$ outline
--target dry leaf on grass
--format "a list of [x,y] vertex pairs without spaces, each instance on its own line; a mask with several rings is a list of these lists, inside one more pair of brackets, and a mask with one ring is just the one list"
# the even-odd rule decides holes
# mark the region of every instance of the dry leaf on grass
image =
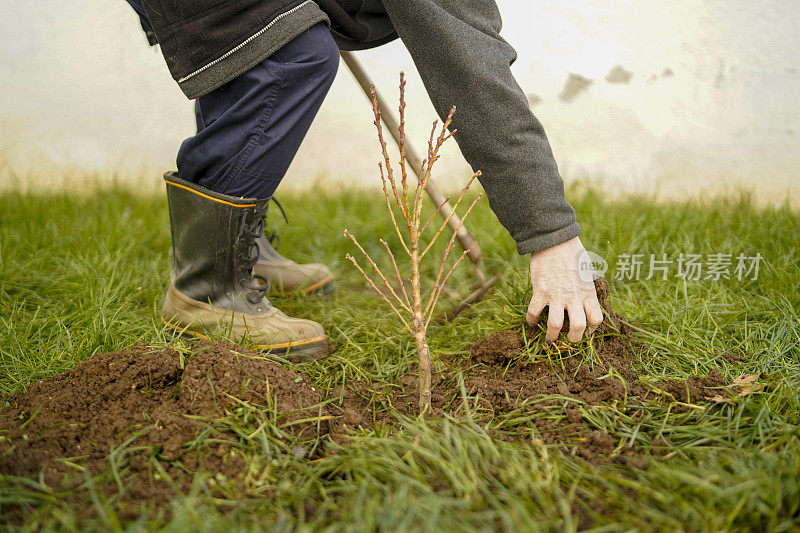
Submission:
[[[737,394],[741,397],[747,396],[750,393],[763,391],[764,387],[762,383],[756,383],[763,376],[760,374],[741,375],[733,381],[732,385],[739,388]],[[712,396],[706,396],[705,400],[715,403],[732,403],[732,397],[726,397],[720,394],[717,394]]]
[[738,377],[734,380],[733,384],[740,387],[739,396],[745,396],[753,392],[761,392],[764,388],[762,383],[755,383],[763,376],[760,374],[750,374],[748,375],[743,375]]
[[707,396],[706,395],[705,400],[710,401],[714,403],[731,403],[731,402],[730,398],[726,398],[718,394],[717,395],[711,396]]

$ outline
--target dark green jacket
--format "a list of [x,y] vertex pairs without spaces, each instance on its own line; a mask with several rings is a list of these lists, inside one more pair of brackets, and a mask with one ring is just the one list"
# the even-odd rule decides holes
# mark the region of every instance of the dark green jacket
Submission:
[[144,6],[172,75],[189,98],[197,98],[245,72],[312,25],[325,20],[341,48],[352,50],[380,45],[399,36],[410,53],[438,114],[443,118],[454,104],[458,109],[453,122],[459,147],[472,168],[482,171],[481,181],[493,211],[515,240],[520,254],[537,251],[566,241],[580,234],[574,211],[565,198],[562,180],[542,126],[531,112],[525,96],[509,70],[517,54],[499,35],[502,26],[499,10],[493,0],[144,0]]

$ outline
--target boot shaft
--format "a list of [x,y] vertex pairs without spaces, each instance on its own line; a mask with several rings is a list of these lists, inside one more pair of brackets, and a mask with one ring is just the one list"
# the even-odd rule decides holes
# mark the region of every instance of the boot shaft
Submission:
[[173,245],[173,282],[176,289],[190,298],[218,307],[246,313],[258,313],[270,307],[252,273],[252,266],[258,253],[255,244],[256,237],[261,233],[260,228],[267,209],[268,200],[261,200],[230,197],[210,190],[182,179],[175,173],[170,172],[163,175],[166,183]]

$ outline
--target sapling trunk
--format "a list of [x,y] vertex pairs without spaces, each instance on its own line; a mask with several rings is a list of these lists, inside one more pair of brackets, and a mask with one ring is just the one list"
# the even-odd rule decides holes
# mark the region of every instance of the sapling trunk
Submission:
[[421,281],[419,267],[419,239],[412,237],[410,241],[410,256],[412,295],[412,318],[413,334],[415,341],[418,358],[418,384],[419,404],[420,412],[426,412],[430,410],[431,392],[431,360],[430,351],[427,344],[427,333],[422,308]]
[[[430,292],[423,302],[420,263],[447,225],[448,220],[453,216],[473,181],[479,176],[480,172],[474,174],[463,189],[448,215],[432,237],[422,246],[422,235],[444,204],[440,205],[425,223],[421,225],[422,204],[425,189],[434,164],[438,160],[440,147],[456,132],[447,131],[455,111],[453,106],[436,137],[438,121],[434,122],[428,144],[427,157],[422,163],[417,184],[413,191],[409,191],[405,150],[405,79],[401,72],[400,81],[400,114],[399,167],[401,175],[398,184],[391,164],[381,125],[381,115],[374,89],[371,87],[373,111],[382,157],[379,168],[387,210],[401,244],[409,260],[411,298],[394,255],[387,243],[380,239],[391,260],[400,292],[394,289],[376,263],[367,253],[355,237],[345,230],[345,235],[352,240],[376,272],[381,283],[374,282],[349,253],[346,257],[354,264],[374,290],[378,293],[400,319],[404,327],[414,337],[418,359],[418,388],[420,413],[425,413],[431,410],[431,354],[427,341],[427,329],[440,295],[450,275],[469,250],[465,250],[445,273],[446,261],[454,246],[456,235],[481,195],[479,193],[464,214],[448,243],[439,264],[438,272]],[[395,213],[395,208],[399,213],[406,231],[404,236]],[[384,288],[378,288],[382,282]]]

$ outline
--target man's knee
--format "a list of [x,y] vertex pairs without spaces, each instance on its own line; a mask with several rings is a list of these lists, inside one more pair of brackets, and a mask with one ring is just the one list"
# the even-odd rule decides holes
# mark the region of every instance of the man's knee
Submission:
[[325,41],[325,45],[320,53],[324,62],[324,70],[332,83],[337,73],[340,61],[339,49],[326,26],[325,31],[327,34],[327,38]]
[[273,55],[272,59],[302,67],[313,72],[314,76],[331,84],[337,72],[339,63],[339,49],[325,23],[318,23],[300,34]]
[[332,82],[336,75],[339,64],[339,49],[325,23],[320,23],[308,30],[313,33],[314,53],[322,71],[328,79]]

